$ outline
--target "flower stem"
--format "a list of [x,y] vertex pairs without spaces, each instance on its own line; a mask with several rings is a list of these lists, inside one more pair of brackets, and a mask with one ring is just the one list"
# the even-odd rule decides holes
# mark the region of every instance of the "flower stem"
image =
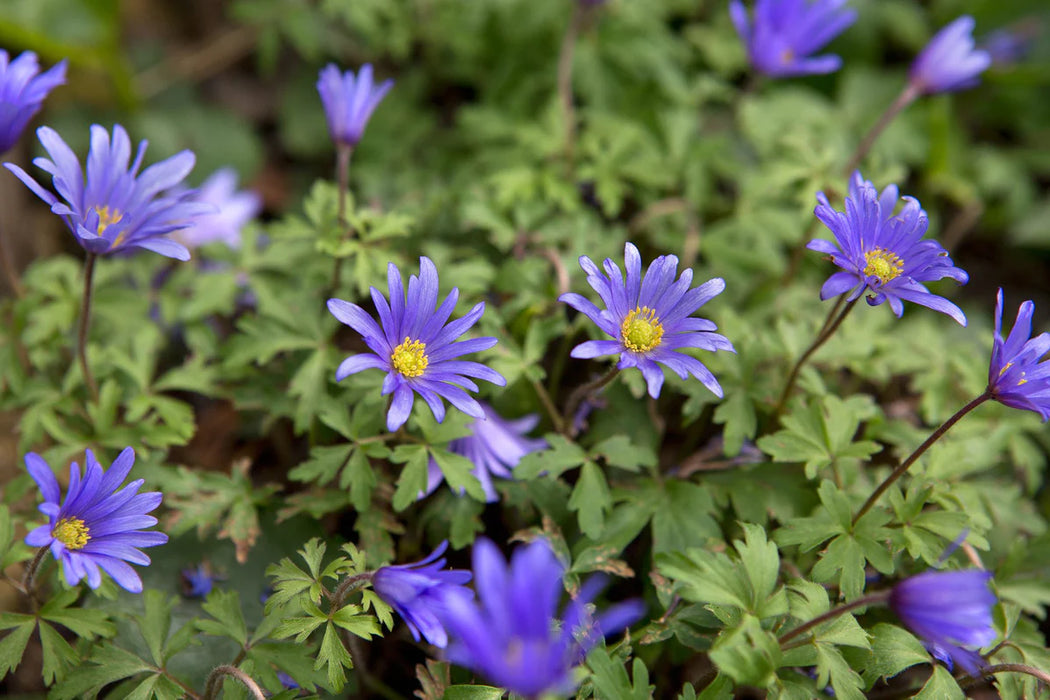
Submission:
[[342,607],[345,597],[350,593],[358,589],[371,582],[375,572],[370,571],[348,577],[339,584],[330,596],[333,608],[337,609]]
[[205,700],[211,700],[215,697],[218,690],[223,676],[232,676],[241,682],[257,700],[266,700],[266,695],[254,680],[242,670],[232,665],[220,665],[212,670],[206,681],[203,698]]
[[34,557],[26,567],[21,585],[21,592],[28,597],[35,608],[36,604],[35,587],[35,579],[41,562],[49,550],[49,546],[44,546],[39,549]]
[[845,175],[849,176],[856,169],[860,162],[867,154],[879,136],[897,115],[913,101],[918,97],[920,93],[917,87],[909,83],[882,115],[872,128],[868,132],[862,140],[844,168]]
[[573,59],[577,38],[581,29],[584,16],[584,9],[581,2],[573,2],[573,13],[562,40],[557,69],[557,91],[562,108],[564,123],[564,152],[567,168],[572,171],[575,155],[576,120],[572,84]]
[[890,486],[905,473],[912,464],[935,442],[942,436],[957,422],[968,413],[984,402],[992,399],[992,394],[988,390],[971,401],[949,418],[939,427],[906,459],[878,486],[854,516],[852,522],[854,526],[870,509]]
[[826,622],[854,609],[885,603],[890,594],[890,590],[871,594],[834,608],[810,620],[780,636],[777,643],[782,647],[793,639]]
[[830,310],[819,333],[813,342],[802,355],[792,368],[774,412],[774,419],[778,419],[784,409],[796,382],[801,368],[806,362],[835,332],[856,304],[859,298],[846,303],[844,308],[839,313],[844,297],[840,296],[836,303]]
[[95,402],[99,400],[98,389],[88,364],[86,356],[86,349],[90,319],[91,306],[93,287],[93,281],[96,258],[94,253],[88,252],[85,259],[84,276],[84,286],[81,309],[77,351],[79,363],[86,383]]
[[560,433],[563,431],[564,419],[559,413],[551,397],[542,383],[534,379],[530,381],[540,401],[551,420],[554,430]]
[[982,679],[1000,673],[1019,673],[1029,675],[1050,686],[1050,673],[1026,664],[1014,663],[1005,663],[989,666],[981,669],[979,677],[971,677],[972,681],[968,683],[963,678],[960,682],[960,686],[964,688],[977,683]]
[[2,231],[0,231],[0,265],[6,278],[8,283],[16,297],[20,299],[24,297],[25,293],[18,271],[12,260],[8,255]]
[[[353,233],[346,225],[346,202],[349,190],[349,171],[353,147],[344,143],[338,143],[336,150],[336,174],[338,194],[337,203],[337,222],[341,229],[346,229],[348,233]],[[337,292],[341,282],[341,273],[343,262],[343,257],[336,257],[333,270],[332,285],[333,293]]]
[[615,379],[620,371],[615,365],[609,372],[593,381],[578,387],[570,394],[562,414],[563,418],[562,434],[572,438],[575,434],[574,419],[576,410],[583,401],[591,397]]

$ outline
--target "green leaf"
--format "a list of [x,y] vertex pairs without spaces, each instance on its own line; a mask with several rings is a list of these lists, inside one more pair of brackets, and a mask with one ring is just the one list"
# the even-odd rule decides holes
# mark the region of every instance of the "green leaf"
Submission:
[[460,493],[464,490],[475,500],[483,502],[487,499],[480,482],[472,473],[476,467],[472,461],[465,456],[456,454],[443,449],[432,448],[428,451],[433,460],[437,463],[450,487],[454,493]]
[[645,499],[647,506],[651,511],[654,552],[682,551],[692,546],[705,545],[712,540],[721,540],[722,535],[721,528],[711,515],[716,512],[716,507],[708,489],[694,483],[675,479],[666,481],[662,484],[654,484],[654,489],[639,491],[639,498]]
[[766,539],[765,529],[759,525],[740,523],[745,532],[745,541],[734,540],[734,544],[750,583],[752,592],[751,609],[758,610],[764,601],[772,595],[778,583],[780,564],[780,559],[776,545]]
[[482,685],[452,685],[447,687],[442,697],[445,700],[500,700],[503,696],[505,691],[501,688]]
[[804,462],[807,478],[816,478],[820,470],[844,459],[865,459],[879,450],[879,445],[872,441],[853,442],[853,438],[861,421],[874,413],[870,399],[863,397],[855,397],[844,401],[829,395],[798,408],[783,417],[782,422],[784,429],[759,439],[756,445],[778,462]]
[[650,447],[634,444],[627,435],[616,435],[602,441],[590,449],[590,454],[595,457],[601,457],[608,465],[634,472],[638,471],[639,467],[654,467],[657,463],[656,455]]
[[32,616],[3,613],[0,616],[0,629],[11,629],[0,641],[0,678],[4,677],[19,665],[30,637],[36,625],[36,619]]
[[913,666],[930,662],[930,655],[926,650],[921,641],[909,632],[898,626],[879,622],[870,631],[872,638],[871,646],[872,654],[864,670],[865,678],[869,686],[879,679],[892,677],[904,670]]
[[59,679],[65,677],[67,671],[80,661],[79,655],[53,626],[45,622],[41,621],[38,627],[42,649],[42,676],[46,686],[51,686]]
[[307,483],[313,482],[320,486],[326,485],[333,480],[348,463],[355,450],[353,445],[338,445],[334,446],[317,446],[311,449],[309,459],[292,468],[288,473],[288,477],[294,480]]
[[177,599],[173,597],[169,597],[157,590],[148,589],[143,593],[144,607],[144,613],[138,617],[138,625],[154,663],[159,666],[164,664],[163,647],[169,631],[171,622],[171,614]]
[[154,668],[134,654],[105,642],[93,650],[88,660],[92,665],[82,664],[75,673],[71,674],[53,688],[49,696],[57,700],[75,700],[87,696],[92,696],[103,687],[122,679],[131,677],[144,672],[153,672]]
[[56,594],[41,607],[40,614],[41,618],[68,628],[80,637],[87,639],[93,639],[97,636],[110,637],[116,633],[116,628],[109,620],[108,616],[104,610],[79,607],[71,607],[77,600],[80,593],[78,589],[74,588]]
[[545,472],[551,478],[555,478],[569,469],[582,465],[587,459],[586,454],[580,447],[563,436],[558,434],[550,433],[544,436],[549,446],[548,449],[530,453],[522,457],[514,471],[516,479],[526,480],[535,478]]
[[381,631],[375,617],[360,612],[360,608],[354,605],[345,605],[331,616],[330,620],[340,627],[357,636],[367,640],[373,636],[380,635]]
[[622,660],[612,658],[604,648],[596,648],[587,656],[587,666],[592,670],[591,681],[594,686],[596,697],[623,700],[650,700],[654,686],[649,685],[648,669],[640,659],[635,659],[633,667],[634,682],[629,678]]
[[600,468],[594,462],[588,461],[583,464],[579,477],[568,503],[569,509],[577,512],[580,528],[585,535],[593,540],[598,540],[601,536],[605,521],[605,515],[611,506],[611,498],[608,485]]
[[324,635],[318,653],[314,668],[317,670],[327,666],[327,675],[330,686],[337,692],[341,691],[346,681],[346,676],[344,668],[348,669],[353,667],[352,658],[343,645],[335,624],[329,622],[326,626]]
[[717,638],[710,652],[710,657],[720,671],[724,672],[738,684],[762,687],[770,683],[776,669],[780,664],[781,652],[775,636],[770,632],[762,628],[758,619],[750,615],[744,615],[740,625],[724,632]]
[[933,668],[933,673],[930,678],[919,692],[913,696],[913,700],[964,700],[965,696],[951,672],[937,663]]
[[426,492],[427,480],[428,450],[425,445],[411,444],[413,445],[400,445],[395,449],[390,458],[392,462],[405,464],[399,476],[395,493],[392,500],[392,507],[399,513],[418,500],[420,494]]
[[727,455],[734,456],[739,453],[745,439],[752,439],[757,431],[757,415],[752,398],[744,391],[737,391],[728,394],[725,399],[716,407],[713,417],[715,423],[724,424],[724,450]]
[[215,619],[195,620],[196,627],[205,634],[229,637],[243,647],[248,643],[248,634],[241,608],[240,596],[237,591],[224,591],[216,589],[210,592],[202,606],[203,610]]

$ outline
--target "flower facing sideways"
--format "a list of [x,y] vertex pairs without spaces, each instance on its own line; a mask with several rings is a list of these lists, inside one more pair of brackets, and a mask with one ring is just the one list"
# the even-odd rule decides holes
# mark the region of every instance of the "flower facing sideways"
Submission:
[[76,155],[54,130],[42,126],[36,133],[52,159],[36,158],[33,164],[52,175],[54,187],[61,199],[43,187],[16,164],[4,163],[7,168],[64,220],[82,247],[91,253],[103,255],[134,248],[144,248],[175,259],[188,260],[191,255],[185,246],[167,237],[172,232],[193,225],[193,217],[215,211],[210,205],[194,201],[192,189],[176,194],[164,194],[180,184],[193,167],[196,158],[191,151],[183,151],[140,172],[147,143],[142,140],[130,168],[131,144],[126,131],[119,125],[114,126],[112,137],[100,126],[91,126],[91,142],[85,174]]
[[11,61],[7,52],[0,49],[0,153],[7,151],[18,141],[29,122],[40,109],[43,101],[51,90],[65,83],[67,61],[63,60],[41,75],[37,55],[30,51],[24,52]]
[[342,72],[333,64],[329,64],[320,71],[317,86],[325,112],[331,138],[338,144],[353,147],[359,142],[372,113],[393,86],[393,80],[387,80],[377,85],[373,82],[373,70],[370,64],[363,65],[356,75],[351,71]]
[[747,11],[740,0],[732,0],[729,7],[732,21],[747,49],[753,69],[772,77],[786,77],[834,72],[841,67],[842,61],[838,55],[811,56],[857,20],[856,10],[846,7],[847,0],[756,0],[753,18],[749,19]]
[[448,640],[446,631],[439,618],[439,614],[449,598],[460,597],[473,598],[471,591],[463,586],[471,580],[471,572],[463,570],[443,570],[446,562],[441,556],[449,545],[445,540],[425,559],[411,564],[381,567],[373,575],[372,586],[379,597],[394,608],[405,621],[417,642],[422,637],[435,646],[445,648]]
[[711,351],[724,350],[735,352],[731,343],[723,336],[713,332],[718,328],[713,322],[690,315],[725,289],[725,282],[718,277],[690,290],[693,271],[687,268],[676,281],[678,258],[673,255],[658,256],[642,276],[639,250],[629,242],[625,245],[626,280],[617,265],[609,258],[604,261],[604,275],[587,256],[580,257],[580,265],[588,275],[587,281],[606,305],[604,311],[586,298],[576,293],[565,293],[558,299],[584,314],[615,340],[595,340],[582,343],[572,350],[571,357],[584,358],[620,354],[618,368],[637,367],[645,378],[650,396],[658,398],[664,379],[663,373],[657,363],[667,366],[682,378],[694,375],[719,398],[724,394],[715,376],[697,359],[680,351],[685,348],[698,348]]
[[27,469],[45,497],[38,509],[50,518],[48,523],[30,531],[25,539],[26,544],[36,547],[49,547],[56,560],[60,562],[67,583],[72,587],[85,578],[92,589],[101,585],[101,571],[105,571],[123,588],[135,594],[143,590],[142,582],[137,572],[127,564],[149,565],[151,559],[138,549],[167,543],[168,537],[165,533],[141,530],[157,524],[157,518],[146,514],[160,506],[162,494],[158,492],[137,493],[144,482],[140,479],[119,488],[134,464],[134,451],[129,447],[123,450],[107,471],[103,469],[91,451],[87,450],[83,478],[77,463],[71,463],[69,485],[65,499],[60,503],[60,488],[51,468],[39,455],[30,452],[25,458]]
[[921,638],[934,656],[951,666],[957,663],[971,674],[977,674],[984,661],[980,655],[968,648],[977,649],[988,645],[996,639],[997,635],[992,625],[992,608],[998,600],[988,586],[992,573],[982,570],[963,570],[959,571],[931,571],[913,576],[898,583],[891,591],[888,604],[905,626]]
[[[193,196],[193,200],[211,206],[213,211],[195,216],[192,226],[173,233],[172,238],[191,249],[219,240],[232,249],[240,248],[242,227],[257,216],[262,206],[262,200],[258,193],[248,190],[237,191],[237,174],[232,168],[224,168],[215,172],[204,181]],[[182,191],[178,190],[169,194],[177,194]]]
[[[475,466],[472,473],[480,482],[486,496],[486,501],[491,503],[499,499],[493,484],[493,476],[506,479],[512,478],[512,470],[524,455],[547,448],[547,442],[542,439],[525,437],[526,433],[537,425],[539,416],[531,415],[515,420],[506,420],[490,406],[480,401],[486,419],[473,421],[468,427],[472,434],[450,441],[448,451],[468,458]],[[428,464],[428,477],[427,488],[422,497],[433,492],[444,479],[442,471],[432,457]]]
[[1042,361],[1050,350],[1050,333],[1044,332],[1032,338],[1032,317],[1034,313],[1034,303],[1029,300],[1020,305],[1015,322],[1007,338],[1002,337],[1002,317],[1004,298],[1001,288],[998,293],[995,314],[995,331],[989,373],[988,391],[994,399],[1010,407],[1037,412],[1045,423],[1050,417],[1050,361]]
[[594,576],[586,582],[575,599],[558,616],[558,603],[562,593],[564,569],[545,541],[539,540],[516,548],[508,565],[491,540],[480,538],[474,544],[473,563],[478,602],[462,596],[450,597],[441,613],[451,640],[446,653],[449,660],[479,673],[501,687],[526,698],[537,698],[548,692],[570,693],[574,686],[572,671],[603,635],[618,633],[639,619],[645,610],[641,601],[624,602],[594,616],[588,605],[604,585],[602,576]]
[[868,291],[868,303],[873,306],[887,302],[899,318],[903,312],[903,301],[911,301],[948,315],[965,327],[967,319],[956,305],[928,291],[923,283],[948,277],[963,285],[968,281],[967,273],[953,264],[944,248],[936,241],[923,238],[928,228],[928,220],[918,201],[910,197],[903,197],[905,203],[900,213],[894,216],[898,198],[897,186],[889,186],[881,193],[857,171],[851,180],[844,213],[833,209],[824,193],[817,193],[819,204],[813,212],[835,236],[835,243],[818,238],[809,242],[806,248],[827,254],[842,271],[833,274],[822,287],[820,297],[824,300],[846,293],[849,302]]
[[458,300],[459,291],[455,287],[437,307],[439,283],[436,268],[430,258],[420,257],[420,277],[410,276],[406,295],[399,269],[391,262],[388,267],[389,304],[377,288],[371,287],[371,295],[380,319],[379,324],[358,305],[335,298],[327,300],[328,309],[335,317],[361,334],[365,343],[374,352],[352,355],[342,362],[336,372],[337,381],[365,369],[381,369],[387,372],[382,391],[383,395],[394,394],[387,415],[387,430],[394,432],[407,421],[413,405],[413,394],[417,393],[426,401],[438,423],[443,421],[445,413],[442,397],[468,415],[483,420],[485,415],[481,405],[464,390],[477,391],[478,387],[471,378],[483,379],[499,386],[505,386],[506,380],[497,372],[479,363],[456,359],[463,355],[491,348],[498,341],[491,336],[461,341],[456,340],[477,322],[484,310],[484,302],[478,303],[466,316],[446,324]]
[[921,94],[929,94],[961,90],[978,85],[980,74],[991,65],[992,57],[987,51],[975,48],[975,42],[972,34],[975,24],[973,17],[963,15],[939,31],[929,42],[916,58],[910,70],[909,84]]

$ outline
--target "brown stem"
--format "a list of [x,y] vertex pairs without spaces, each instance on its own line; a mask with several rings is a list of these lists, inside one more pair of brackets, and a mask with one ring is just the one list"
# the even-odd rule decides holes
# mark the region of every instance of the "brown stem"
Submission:
[[806,362],[835,332],[854,307],[859,298],[846,303],[845,307],[836,318],[835,313],[841,304],[841,299],[831,309],[821,329],[816,338],[795,364],[792,369],[777,404],[773,415],[775,420],[779,418],[784,409],[796,382],[801,368]]
[[564,142],[566,164],[571,172],[574,162],[575,154],[576,120],[572,84],[573,59],[577,38],[583,23],[584,9],[580,2],[573,2],[573,13],[562,40],[557,69],[557,90],[563,113],[564,123]]
[[77,351],[79,361],[85,382],[91,393],[93,400],[97,403],[99,398],[97,386],[88,364],[86,354],[86,349],[90,318],[94,273],[96,258],[94,253],[88,252],[85,260],[84,275],[84,286],[81,309]]
[[266,695],[254,680],[242,670],[232,665],[221,665],[213,669],[206,682],[203,696],[204,700],[211,700],[215,698],[222,681],[222,676],[230,676],[240,681],[257,700],[266,700]]
[[533,387],[540,401],[551,420],[554,430],[559,433],[563,432],[564,419],[559,413],[552,399],[543,384],[537,380],[534,379],[529,381]]
[[882,604],[889,598],[890,590],[868,595],[825,612],[780,636],[777,643],[782,647],[788,642],[823,623],[855,609],[872,605]]
[[342,607],[346,595],[355,590],[362,587],[373,579],[375,572],[370,571],[358,574],[348,577],[342,581],[333,592],[330,597],[333,609],[338,609]]
[[[336,174],[338,194],[337,199],[337,221],[340,228],[346,231],[348,235],[352,235],[352,230],[347,226],[346,217],[346,201],[349,189],[349,171],[353,147],[344,143],[338,143],[336,149]],[[341,274],[344,258],[339,256],[335,258],[332,280],[332,288],[333,294],[337,292],[341,282]]]
[[609,372],[593,381],[578,387],[569,396],[562,414],[563,418],[563,434],[569,437],[574,437],[575,433],[574,420],[575,411],[584,400],[595,394],[611,382],[621,372],[615,365]]
[[1042,683],[1050,686],[1050,673],[1026,664],[1014,663],[1004,663],[983,668],[980,672],[980,677],[970,677],[971,681],[967,682],[965,678],[960,680],[960,686],[964,689],[979,682],[983,679],[999,673],[1019,673],[1029,675],[1037,679]]
[[[35,610],[37,604],[35,592],[35,578],[41,562],[49,550],[49,546],[44,546],[39,549],[34,557],[26,567],[20,588],[20,592],[27,596],[30,600],[32,606]],[[16,582],[12,581],[13,585]]]
[[921,94],[917,87],[909,83],[882,115],[872,128],[867,133],[847,163],[844,169],[844,175],[849,176],[856,169],[860,162],[867,154],[879,136],[896,116]]
[[10,257],[9,258],[4,240],[3,231],[0,231],[0,265],[7,280],[8,284],[17,298],[23,298],[25,294],[24,287],[17,269]]
[[971,401],[949,418],[938,428],[878,486],[854,516],[852,521],[854,525],[866,514],[888,488],[907,471],[910,466],[935,442],[942,436],[957,422],[968,413],[984,402],[992,399],[992,394],[988,390]]

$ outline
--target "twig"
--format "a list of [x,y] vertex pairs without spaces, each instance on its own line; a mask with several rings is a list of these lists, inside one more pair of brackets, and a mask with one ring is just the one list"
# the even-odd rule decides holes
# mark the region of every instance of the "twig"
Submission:
[[176,78],[196,82],[203,80],[218,73],[250,53],[256,43],[256,28],[246,25],[240,25],[230,30],[209,38],[203,45],[184,52],[139,73],[134,79],[134,85],[139,96],[144,99],[148,99],[166,90]]
[[212,700],[215,696],[218,689],[221,685],[222,676],[226,675],[237,679],[246,687],[257,700],[266,700],[266,695],[254,680],[246,673],[242,670],[232,665],[221,665],[213,669],[206,682],[204,692],[203,700]]

